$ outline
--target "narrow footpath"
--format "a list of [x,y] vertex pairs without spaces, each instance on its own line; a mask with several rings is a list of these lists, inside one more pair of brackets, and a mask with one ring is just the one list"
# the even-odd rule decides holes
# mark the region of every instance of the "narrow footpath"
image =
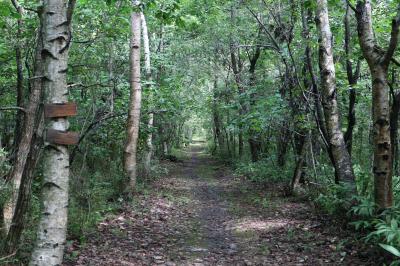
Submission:
[[358,249],[351,239],[350,233],[315,215],[312,207],[293,198],[284,198],[284,191],[277,183],[260,188],[240,177],[235,177],[228,168],[206,154],[202,145],[198,143],[191,146],[186,153],[186,157],[182,162],[165,163],[169,173],[155,182],[120,213],[111,215],[98,225],[96,233],[90,236],[87,243],[82,247],[69,246],[64,265],[222,265],[375,265],[376,261],[368,261],[372,256]]

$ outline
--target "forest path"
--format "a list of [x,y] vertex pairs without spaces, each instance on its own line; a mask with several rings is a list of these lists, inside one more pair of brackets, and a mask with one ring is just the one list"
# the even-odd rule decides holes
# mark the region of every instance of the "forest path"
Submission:
[[165,163],[170,172],[164,177],[154,181],[151,186],[136,197],[133,204],[126,205],[120,213],[111,215],[98,225],[97,232],[89,237],[88,242],[83,248],[71,246],[67,248],[65,265],[208,265],[375,265],[373,261],[365,260],[369,255],[357,250],[349,237],[349,231],[344,231],[339,228],[321,220],[313,214],[312,208],[304,203],[283,197],[283,190],[278,184],[272,184],[268,187],[257,187],[242,178],[234,177],[229,169],[206,154],[202,143],[195,143],[185,153],[183,162]]

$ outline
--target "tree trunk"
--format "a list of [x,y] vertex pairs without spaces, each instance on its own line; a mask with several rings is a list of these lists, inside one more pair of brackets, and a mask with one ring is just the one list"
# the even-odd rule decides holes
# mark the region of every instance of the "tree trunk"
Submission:
[[[17,201],[21,181],[31,147],[32,143],[32,139],[36,128],[35,122],[37,117],[42,94],[42,82],[40,78],[36,78],[32,80],[32,89],[30,94],[29,101],[26,107],[25,117],[23,121],[22,127],[18,137],[18,141],[16,149],[15,159],[13,167],[8,179],[12,184],[13,189],[10,201],[5,204],[3,212],[4,221],[7,233],[9,230]],[[34,73],[35,77],[40,77],[42,74],[41,64],[42,66],[42,60],[41,56],[42,44],[41,40],[42,36],[38,36],[35,58],[35,68]],[[23,86],[22,82],[19,86]],[[17,2],[15,3],[19,6]],[[24,88],[20,88],[18,90],[22,89]]]
[[[4,245],[4,250],[6,254],[11,254],[15,251],[20,240],[25,221],[24,218],[28,208],[31,191],[31,185],[36,164],[40,156],[39,155],[43,145],[42,137],[43,133],[43,111],[39,104],[43,99],[42,78],[31,79],[31,88],[32,88],[26,110],[25,119],[22,128],[21,137],[17,150],[16,164],[11,172],[10,179],[20,178],[18,188],[14,186],[14,192],[11,203],[4,210],[8,220],[12,221]],[[41,55],[42,49],[42,37],[39,33],[37,40],[34,67],[34,76],[39,78],[42,74],[42,59]],[[40,27],[38,33],[42,32]]]
[[374,153],[373,164],[375,195],[375,201],[380,210],[393,206],[392,175],[392,147],[390,129],[390,112],[389,89],[387,78],[389,64],[397,47],[398,43],[400,20],[400,6],[396,17],[392,22],[392,29],[391,36],[387,50],[381,52],[377,45],[373,30],[371,2],[368,0],[357,2],[357,10],[356,14],[358,35],[361,49],[368,63],[370,69],[372,81],[372,106],[373,134]]
[[30,202],[32,190],[32,185],[34,174],[35,169],[38,161],[40,157],[43,144],[43,127],[44,125],[43,110],[41,110],[37,113],[42,114],[38,117],[37,128],[35,135],[33,136],[31,148],[29,154],[24,170],[22,178],[15,210],[12,220],[11,226],[4,243],[4,250],[6,254],[11,254],[16,251],[20,242],[23,231],[25,227],[26,217]]
[[125,157],[124,160],[124,167],[130,181],[130,193],[134,192],[136,188],[137,170],[137,148],[139,132],[141,105],[141,94],[140,51],[141,37],[140,39],[141,29],[140,1],[133,1],[133,11],[131,14],[131,38],[130,49],[131,71],[130,82],[131,90],[129,110],[127,125],[127,140],[124,152]]
[[[260,138],[259,133],[254,130],[252,126],[251,124],[248,132],[249,136],[248,141],[250,149],[252,161],[255,162],[259,160],[260,151],[261,147],[261,142]],[[250,73],[250,80],[249,82],[250,88],[254,87],[256,81],[256,77],[255,72],[257,62],[260,57],[261,53],[261,48],[257,47],[255,52],[250,60],[249,75]],[[256,96],[254,92],[253,91],[250,95],[249,112],[251,112],[255,105],[256,100],[255,97]]]
[[283,169],[286,164],[286,158],[288,143],[290,143],[290,132],[288,128],[288,125],[284,122],[283,122],[279,131],[279,137],[277,151],[277,162],[279,167]]
[[356,98],[356,92],[354,87],[357,83],[360,74],[361,62],[362,61],[358,60],[355,72],[353,69],[353,65],[350,56],[351,49],[350,44],[351,39],[350,18],[350,7],[346,2],[346,12],[344,17],[345,37],[345,42],[344,46],[346,55],[346,67],[347,77],[349,85],[349,97],[348,116],[347,120],[348,120],[347,128],[346,132],[344,136],[347,148],[351,157],[353,137],[353,132],[356,122],[355,108]]
[[216,89],[217,91],[217,77],[215,77],[213,89],[213,103],[212,107],[213,115],[213,119],[215,131],[215,135],[218,142],[218,145],[220,154],[223,154],[224,152],[224,141],[222,132],[221,127],[221,120],[218,111],[218,104],[217,106],[218,99]]
[[148,30],[145,16],[142,11],[141,16],[142,29],[143,39],[144,55],[145,61],[145,65],[147,84],[146,86],[149,91],[149,97],[148,95],[150,105],[150,109],[148,121],[147,125],[148,129],[148,133],[146,141],[147,149],[144,156],[144,172],[145,176],[149,176],[150,172],[151,164],[151,160],[153,152],[153,142],[152,144],[153,136],[153,132],[152,134],[154,117],[152,102],[152,90],[151,92],[152,84],[151,58]]
[[[302,6],[301,11],[303,16],[302,22],[304,38],[306,42],[306,50],[305,52],[307,69],[310,75],[314,105],[315,119],[319,133],[327,150],[329,158],[333,166],[335,164],[330,143],[328,141],[328,136],[324,116],[324,112],[321,103],[321,94],[318,87],[317,78],[314,71],[311,52],[310,41],[310,35],[308,23],[308,19],[311,15],[309,10],[307,17]],[[338,175],[335,168],[335,182],[337,183],[339,182]]]
[[399,92],[394,93],[393,91],[392,96],[393,94],[392,98],[392,103],[390,115],[390,131],[392,147],[392,151],[391,152],[394,163],[393,167],[394,175],[398,175],[398,162],[397,158],[398,150],[398,126],[400,107],[400,92]]
[[307,143],[307,139],[308,139],[306,135],[300,135],[299,138],[298,143],[296,149],[297,156],[296,161],[296,165],[291,184],[291,191],[294,192],[296,191],[300,184],[300,181],[304,173],[304,169],[305,155],[308,147]]
[[340,124],[340,118],[337,100],[335,69],[333,57],[332,35],[329,23],[328,9],[327,0],[317,0],[317,20],[316,20],[319,33],[319,42],[320,46],[319,51],[319,62],[324,111],[328,140],[331,147],[335,170],[340,181],[347,183],[354,191],[354,176],[352,168],[350,156],[347,150]]
[[[68,204],[69,172],[69,152],[67,146],[55,144],[48,144],[45,149],[45,160],[43,176],[44,181],[42,189],[42,196],[43,208],[38,230],[36,244],[31,259],[30,265],[61,265],[63,259],[63,255],[66,239]],[[66,77],[68,65],[68,55],[71,33],[70,24],[72,16],[72,11],[75,4],[74,0],[69,1],[68,8],[64,0],[44,0],[41,12],[41,19],[43,48],[41,52],[43,63],[43,88],[46,94],[46,102],[52,104],[66,103],[68,100],[68,91]],[[47,128],[66,132],[70,126],[67,118],[53,118],[48,121]]]
[[[24,83],[23,66],[22,53],[21,49],[22,45],[22,31],[24,10],[20,4],[15,0],[11,2],[13,2],[16,9],[20,16],[18,19],[17,31],[17,35],[16,37],[18,41],[15,51],[16,53],[17,77],[17,106],[23,108],[24,106]],[[16,152],[18,148],[18,144],[20,143],[21,137],[24,114],[20,109],[17,113],[14,137],[14,141],[13,146]]]

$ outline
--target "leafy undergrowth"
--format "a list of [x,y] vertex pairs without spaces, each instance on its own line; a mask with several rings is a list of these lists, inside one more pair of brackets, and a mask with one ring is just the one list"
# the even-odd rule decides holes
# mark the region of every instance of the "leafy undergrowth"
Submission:
[[155,181],[148,192],[137,196],[133,204],[126,204],[123,212],[116,215],[111,215],[99,224],[95,234],[90,236],[85,246],[80,247],[73,243],[68,246],[64,265],[339,265],[375,265],[379,264],[375,257],[366,251],[353,240],[352,232],[335,225],[330,221],[314,214],[312,207],[294,199],[283,198],[284,190],[278,183],[271,183],[269,187],[256,187],[251,183],[233,175],[227,168],[201,153],[201,148],[192,148],[192,159],[187,159],[182,163],[168,163],[169,175]]

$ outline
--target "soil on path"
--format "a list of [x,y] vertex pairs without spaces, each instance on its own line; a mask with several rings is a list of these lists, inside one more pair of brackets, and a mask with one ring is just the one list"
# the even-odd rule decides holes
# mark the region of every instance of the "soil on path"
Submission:
[[234,177],[228,168],[214,160],[204,153],[201,144],[193,145],[187,153],[187,159],[180,163],[168,163],[169,174],[154,182],[149,189],[136,198],[133,204],[126,205],[123,212],[109,217],[98,225],[97,233],[89,237],[88,242],[83,248],[68,247],[65,265],[236,265],[376,265],[376,261],[369,260],[370,255],[356,248],[349,232],[321,220],[314,214],[311,206],[283,196],[283,189],[275,184],[268,187],[258,188],[239,177]]

